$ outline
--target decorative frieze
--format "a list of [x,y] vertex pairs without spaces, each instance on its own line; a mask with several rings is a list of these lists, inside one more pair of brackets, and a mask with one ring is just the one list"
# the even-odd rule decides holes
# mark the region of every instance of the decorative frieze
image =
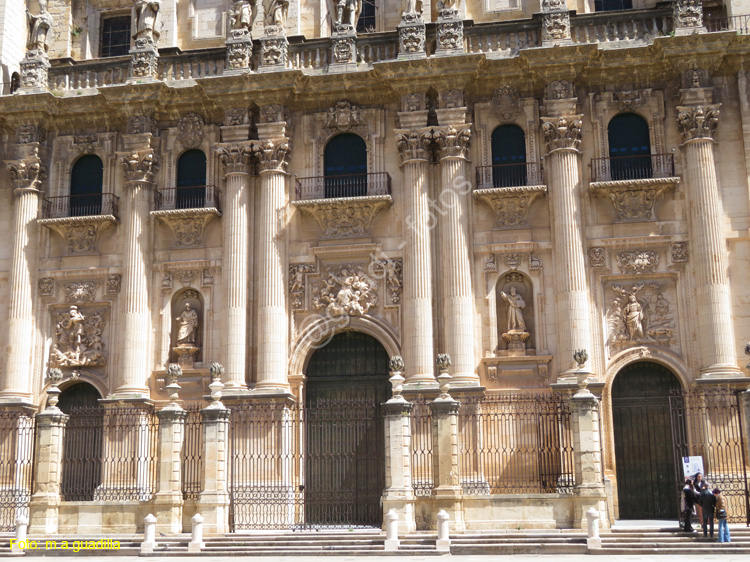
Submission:
[[684,142],[702,138],[713,139],[715,138],[720,112],[720,104],[702,106],[677,106],[677,123]]
[[549,151],[560,149],[573,149],[578,150],[581,142],[582,126],[582,115],[574,115],[576,116],[542,117],[542,131]]
[[79,309],[77,305],[73,305],[67,310],[53,312],[55,325],[55,339],[50,351],[49,364],[51,368],[93,366],[106,366],[106,359],[104,353],[104,330],[107,320],[108,308],[91,308]]
[[455,157],[468,159],[471,140],[471,128],[467,127],[458,129],[451,125],[451,126],[433,129],[433,139],[438,148],[439,156],[442,159],[448,157]]
[[369,236],[369,227],[375,215],[392,204],[392,199],[390,195],[375,195],[352,198],[339,198],[293,201],[292,205],[314,218],[318,223],[323,233],[323,238],[342,238],[356,236]]
[[158,159],[154,151],[150,150],[139,151],[135,151],[129,156],[121,157],[121,165],[125,175],[126,181],[131,182],[137,181],[153,183],[155,175],[159,168]]
[[189,112],[179,119],[177,129],[177,134],[176,139],[185,149],[196,148],[202,143],[204,136],[204,121],[203,117],[193,112]]
[[81,281],[79,282],[70,282],[64,285],[65,289],[66,301],[75,303],[92,302],[95,300],[96,293],[99,283],[92,281]]
[[688,242],[677,242],[670,244],[669,250],[670,262],[673,264],[680,264],[688,262]]
[[656,220],[655,210],[655,202],[668,190],[674,189],[680,179],[675,177],[620,181],[592,182],[589,189],[593,193],[602,193],[612,202],[616,215],[616,220],[620,222],[643,221]]
[[605,293],[609,303],[606,315],[608,330],[607,345],[611,355],[625,348],[645,344],[671,347],[675,345],[676,339],[675,321],[672,311],[674,290],[670,284],[648,281],[635,284],[629,289],[615,283],[605,286]]
[[621,271],[626,274],[636,274],[653,273],[657,268],[659,260],[659,255],[656,251],[650,250],[638,250],[634,251],[620,252],[617,256],[618,265]]
[[528,226],[528,212],[531,205],[538,196],[547,192],[547,188],[544,184],[539,186],[528,186],[501,188],[479,189],[474,191],[474,197],[487,204],[494,211],[497,221],[497,226],[501,228],[512,228]]

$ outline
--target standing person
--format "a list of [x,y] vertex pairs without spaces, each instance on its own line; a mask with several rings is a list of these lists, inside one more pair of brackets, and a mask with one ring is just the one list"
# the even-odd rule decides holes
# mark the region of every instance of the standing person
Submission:
[[710,537],[713,538],[714,530],[714,512],[717,499],[704,481],[701,486],[701,492],[699,502],[702,507],[702,522],[704,537],[708,536],[708,530],[710,525]]
[[[693,487],[695,491],[697,496],[700,496],[702,486],[705,482],[702,473],[697,472],[693,479]],[[702,507],[699,502],[696,502],[696,514],[698,519],[699,525],[702,523]]]
[[691,524],[691,520],[696,502],[696,494],[693,485],[693,481],[689,478],[685,480],[682,498],[682,513],[684,520],[684,525],[683,530],[686,532],[695,532]]
[[722,494],[720,488],[715,488],[712,493],[716,498],[716,503],[715,507],[716,511],[716,516],[718,520],[718,542],[731,542],[730,532],[728,526],[728,515],[726,510],[727,504],[726,499]]

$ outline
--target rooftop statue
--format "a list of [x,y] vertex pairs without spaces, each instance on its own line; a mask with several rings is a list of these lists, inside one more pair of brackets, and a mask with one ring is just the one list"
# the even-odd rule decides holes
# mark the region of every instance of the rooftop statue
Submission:
[[160,34],[156,29],[156,21],[160,6],[160,0],[137,0],[135,4],[135,33],[133,36],[134,39],[146,39],[153,43],[158,41]]
[[357,22],[362,9],[362,0],[331,0],[329,6],[329,10],[332,20],[332,27],[334,31],[342,31],[348,28],[352,30],[356,29]]
[[402,14],[422,14],[422,0],[402,0]]
[[230,13],[230,28],[235,30],[242,29],[250,31],[253,25],[257,15],[257,0],[234,0]]
[[289,6],[289,0],[263,0],[264,16],[264,27],[276,26],[282,29],[286,26],[287,15]]
[[52,16],[47,10],[47,0],[39,0],[40,12],[38,15],[33,15],[26,9],[27,21],[29,30],[27,45],[27,50],[38,50],[45,53],[49,50],[49,45],[47,40],[48,34],[54,23]]

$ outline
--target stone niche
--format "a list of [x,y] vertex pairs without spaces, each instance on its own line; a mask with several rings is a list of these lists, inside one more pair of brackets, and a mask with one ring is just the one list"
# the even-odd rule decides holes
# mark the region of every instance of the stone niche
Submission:
[[498,341],[497,355],[515,357],[535,354],[533,285],[530,278],[518,271],[512,271],[501,277],[496,286]]
[[170,351],[169,362],[178,363],[184,368],[191,369],[195,362],[202,361],[204,322],[203,312],[205,308],[202,295],[198,290],[191,288],[185,288],[174,294],[171,303],[172,327],[170,334]]

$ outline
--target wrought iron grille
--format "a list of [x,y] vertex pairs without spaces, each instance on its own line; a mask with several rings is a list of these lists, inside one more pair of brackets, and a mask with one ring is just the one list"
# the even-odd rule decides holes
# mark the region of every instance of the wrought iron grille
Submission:
[[0,411],[0,532],[11,532],[15,530],[15,522],[18,516],[29,517],[28,506],[32,490],[32,480],[35,427],[34,418],[24,412],[12,410],[8,411]]
[[[712,487],[720,488],[727,502],[728,518],[730,522],[744,522],[750,526],[750,497],[748,493],[748,460],[745,456],[743,430],[738,392],[725,388],[701,388],[671,391],[670,399],[673,443],[675,454],[675,468],[678,483],[683,481],[682,457],[703,456],[704,480]],[[675,490],[676,500],[679,506],[680,490]]]
[[85,216],[92,216],[111,215],[119,219],[119,198],[111,193],[100,193],[96,194],[91,194],[45,198],[43,203],[42,216],[43,219],[55,218],[61,218]]
[[526,163],[518,163],[487,166],[478,166],[476,169],[476,175],[477,179],[476,183],[477,189],[497,188],[540,185],[544,183],[543,169],[541,163],[531,162]]
[[385,172],[374,173],[335,175],[300,178],[296,180],[296,200],[312,200],[326,198],[343,198],[391,194],[391,179],[389,174]]
[[98,500],[121,501],[131,500],[146,501],[152,499],[156,486],[158,421],[152,409],[145,407],[132,407],[114,408],[98,406],[72,408],[65,432],[63,454],[61,491],[64,501],[87,501]]
[[197,500],[203,489],[203,431],[201,411],[202,407],[199,403],[185,408],[187,414],[184,427],[184,442],[182,450],[182,481],[181,486],[183,499]]
[[432,416],[429,403],[420,397],[415,400],[411,415],[412,484],[415,496],[430,496],[434,486],[432,448]]
[[570,493],[574,485],[574,467],[573,440],[570,411],[567,401],[560,395],[520,393],[493,393],[481,400],[462,400],[459,416],[459,451],[460,481],[465,494],[556,493]]
[[594,158],[591,162],[592,182],[632,180],[658,178],[673,177],[675,173],[674,154],[670,153],[662,154],[636,155],[606,158]]

